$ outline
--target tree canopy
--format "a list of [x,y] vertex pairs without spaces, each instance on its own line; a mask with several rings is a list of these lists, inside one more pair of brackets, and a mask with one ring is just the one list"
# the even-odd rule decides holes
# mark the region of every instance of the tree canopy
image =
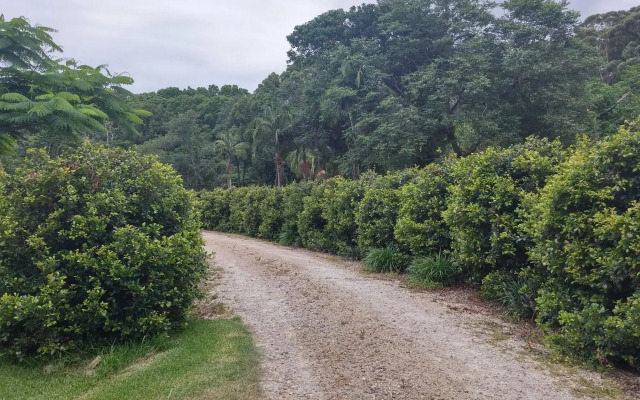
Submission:
[[[579,14],[569,9],[567,0],[507,0],[498,5],[488,0],[383,0],[346,9],[330,10],[297,27],[287,36],[290,46],[286,71],[268,75],[253,93],[233,85],[181,89],[172,87],[133,96],[121,87],[131,82],[129,76],[111,75],[105,67],[90,67],[51,58],[61,50],[50,38],[50,28],[29,25],[23,18],[1,23],[7,37],[3,49],[0,104],[0,136],[8,143],[28,134],[30,145],[59,146],[71,134],[126,147],[137,145],[140,152],[158,154],[162,161],[172,163],[190,187],[197,189],[246,184],[281,184],[323,173],[356,177],[365,170],[392,171],[415,165],[424,166],[448,154],[465,155],[493,146],[507,146],[521,142],[530,135],[560,140],[566,146],[582,134],[599,137],[615,133],[619,125],[640,113],[637,23],[639,9],[590,16],[580,23]],[[140,114],[139,109],[149,110],[152,114]]]

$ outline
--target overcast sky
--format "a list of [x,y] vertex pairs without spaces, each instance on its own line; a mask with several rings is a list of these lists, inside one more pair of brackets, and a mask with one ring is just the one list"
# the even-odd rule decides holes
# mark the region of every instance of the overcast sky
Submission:
[[[347,8],[355,4],[362,4],[361,0],[128,0],[2,0],[0,11],[7,18],[25,16],[33,23],[58,29],[53,38],[64,50],[63,56],[94,66],[107,63],[112,73],[128,73],[136,82],[129,89],[135,92],[153,91],[170,86],[177,86],[181,88],[229,84],[236,84],[251,91],[271,72],[281,73],[286,67],[286,53],[289,48],[286,37],[295,27],[330,9]],[[617,9],[628,9],[639,4],[639,0],[571,0],[571,7],[580,11],[585,16]]]

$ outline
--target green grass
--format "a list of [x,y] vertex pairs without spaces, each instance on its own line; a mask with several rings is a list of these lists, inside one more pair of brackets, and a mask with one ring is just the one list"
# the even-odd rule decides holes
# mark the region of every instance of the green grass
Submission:
[[[199,320],[191,321],[186,329],[172,338],[156,338],[139,343],[119,346],[96,353],[84,360],[72,362],[68,359],[51,364],[16,364],[0,356],[0,399],[6,400],[105,399],[258,399],[259,390],[257,353],[249,333],[238,319],[209,321]],[[97,354],[103,359],[92,372],[87,367]]]

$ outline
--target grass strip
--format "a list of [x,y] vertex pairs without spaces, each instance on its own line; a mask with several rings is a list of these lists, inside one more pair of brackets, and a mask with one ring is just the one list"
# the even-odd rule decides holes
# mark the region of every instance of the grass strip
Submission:
[[[169,338],[163,337],[117,346],[98,352],[83,360],[72,362],[68,359],[46,364],[32,362],[16,364],[0,356],[0,399],[13,400],[58,399],[62,400],[75,399],[107,400],[134,399],[257,399],[259,394],[259,371],[257,353],[250,334],[237,318],[214,320],[195,320],[190,322],[185,330]],[[89,365],[97,354],[102,359],[95,369],[89,369]]]

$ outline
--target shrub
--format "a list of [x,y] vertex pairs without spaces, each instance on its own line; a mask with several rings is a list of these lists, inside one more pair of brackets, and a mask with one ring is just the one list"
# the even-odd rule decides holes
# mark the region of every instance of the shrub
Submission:
[[517,271],[527,264],[527,249],[530,243],[519,228],[521,222],[517,210],[525,194],[537,191],[544,183],[546,178],[554,172],[562,154],[561,145],[557,142],[551,143],[544,139],[528,138],[526,142],[503,150],[489,148],[481,153],[474,154],[462,159],[456,163],[453,169],[454,184],[449,187],[448,206],[443,215],[451,235],[453,256],[472,283],[479,284],[488,273],[498,270],[509,271]]
[[259,210],[261,222],[258,231],[258,237],[268,240],[273,241],[279,238],[284,220],[283,214],[282,193],[281,191],[274,188],[265,188],[266,190],[265,195],[259,206]]
[[355,219],[355,213],[359,203],[362,198],[367,182],[361,179],[356,181],[345,179],[341,177],[337,177],[331,179],[326,182],[322,200],[322,216],[326,223],[324,227],[324,237],[330,245],[327,250],[345,256],[359,256],[356,243],[357,227]]
[[438,253],[433,255],[414,257],[407,271],[409,275],[409,279],[416,285],[426,287],[432,287],[432,283],[440,284],[445,286],[449,286],[453,284],[458,274],[458,269],[447,255],[443,253]]
[[440,163],[429,165],[417,172],[416,176],[399,190],[398,199],[400,206],[394,232],[395,237],[398,242],[409,247],[412,254],[417,255],[424,255],[436,253],[443,251],[449,251],[451,242],[449,230],[444,221],[441,213],[447,208],[447,188],[451,183],[451,169],[456,160],[449,158]]
[[303,208],[298,215],[297,224],[298,232],[302,246],[312,250],[321,251],[335,251],[335,247],[331,241],[325,237],[324,230],[327,222],[322,213],[324,199],[325,185],[321,183],[313,186],[310,191],[309,195],[304,197],[302,201]]
[[245,194],[240,203],[240,205],[243,211],[242,214],[243,216],[241,232],[246,235],[253,237],[258,237],[262,223],[262,204],[268,196],[269,192],[274,189],[263,186],[250,186],[244,189]]
[[310,195],[314,183],[296,183],[279,188],[282,198],[282,225],[278,239],[281,244],[288,245],[300,245],[302,244],[299,232],[298,223],[299,216],[302,212],[304,208],[304,204],[303,199]]
[[229,200],[230,191],[217,188],[211,191],[201,191],[199,195],[201,203],[201,215],[203,227],[209,230],[223,231],[224,232],[230,230],[229,221],[230,217]]
[[355,212],[355,220],[357,228],[356,242],[358,247],[363,254],[373,248],[380,248],[392,246],[400,248],[394,236],[394,230],[400,206],[400,201],[398,193],[400,187],[416,173],[416,169],[410,169],[393,175],[379,176],[372,173],[364,174],[362,178],[365,182],[363,196]]
[[94,342],[104,343],[134,339],[167,331],[182,324],[197,292],[197,285],[207,268],[195,207],[196,197],[182,187],[181,180],[170,167],[131,151],[85,145],[62,158],[50,160],[43,151],[33,152],[23,168],[4,178],[0,193],[0,350],[19,358],[28,354],[53,354]]
[[403,254],[395,248],[391,247],[373,249],[369,251],[364,259],[363,264],[364,269],[371,272],[401,272],[405,270],[408,263],[408,256]]
[[246,228],[245,222],[247,218],[246,213],[246,201],[245,199],[250,189],[249,187],[233,187],[228,190],[227,198],[229,206],[229,220],[227,232],[230,232],[247,235],[250,234]]
[[352,256],[356,248],[355,239],[356,235],[355,210],[364,191],[364,185],[362,181],[355,181],[347,180],[341,177],[335,177],[313,187],[309,196],[303,198],[303,209],[298,218],[298,227],[301,240],[303,246],[310,249]]
[[553,328],[555,341],[569,351],[583,358],[606,358],[614,362],[625,362],[637,370],[640,358],[640,331],[638,327],[640,308],[640,197],[640,121],[622,129],[618,134],[592,146],[585,142],[579,144],[569,159],[561,165],[559,173],[551,178],[540,194],[528,196],[523,214],[528,216],[523,226],[535,241],[530,255],[533,265],[526,275],[540,287],[536,301],[539,322],[549,328]]

